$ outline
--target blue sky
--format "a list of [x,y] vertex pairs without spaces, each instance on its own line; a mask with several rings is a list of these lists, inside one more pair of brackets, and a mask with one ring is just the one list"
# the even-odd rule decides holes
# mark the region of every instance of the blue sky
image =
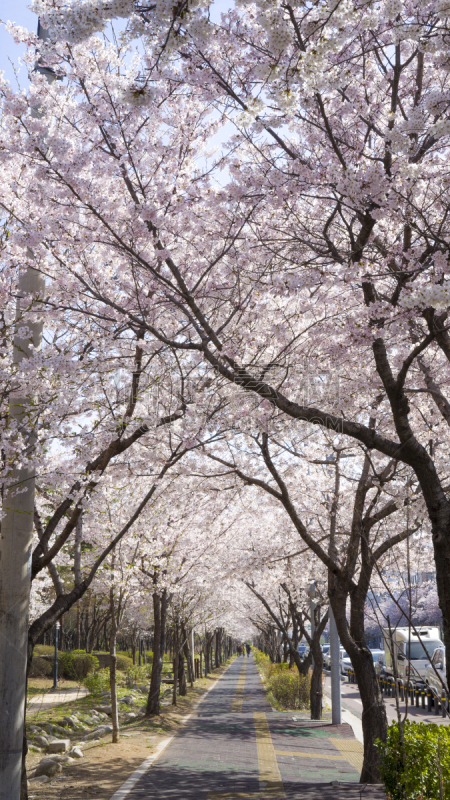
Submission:
[[[0,0],[0,19],[3,23],[9,20],[16,23],[21,26],[33,31],[37,31],[37,17],[27,7],[31,0]],[[16,86],[14,72],[11,62],[18,66],[20,57],[24,52],[25,48],[15,44],[11,36],[7,34],[4,25],[0,25],[0,71],[4,72],[7,78]],[[214,5],[213,17],[218,19],[221,12],[224,11],[232,5],[232,0],[215,0]],[[26,67],[22,66],[20,70],[20,85],[25,86],[28,80]]]
[[[37,29],[37,17],[26,7],[31,0],[0,0],[0,19],[3,23],[9,20],[16,23],[21,26],[34,31]],[[15,85],[15,78],[13,69],[10,60],[18,67],[20,57],[25,51],[24,47],[16,45],[11,37],[6,31],[4,25],[0,25],[0,71],[4,72],[6,77]],[[20,85],[25,86],[27,82],[27,70],[23,65],[20,70]]]

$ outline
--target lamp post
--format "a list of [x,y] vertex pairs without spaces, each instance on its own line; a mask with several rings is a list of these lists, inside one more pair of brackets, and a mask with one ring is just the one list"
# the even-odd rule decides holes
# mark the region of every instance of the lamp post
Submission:
[[139,631],[138,636],[138,647],[139,651],[138,664],[140,668],[141,666],[141,635]]
[[53,678],[54,680],[53,685],[53,689],[58,689],[58,638],[60,623],[56,621],[55,628],[55,635],[54,658],[54,665]]
[[[315,583],[311,583],[308,589],[307,593],[310,599],[310,609],[311,631],[311,640],[313,639],[315,632],[315,609],[316,605],[314,599],[316,596],[316,588]],[[312,656],[312,668],[314,671],[314,659]]]
[[341,694],[340,658],[340,642],[334,615],[330,604],[329,612],[330,616],[330,648],[331,670],[331,689],[332,711],[332,724],[342,724]]

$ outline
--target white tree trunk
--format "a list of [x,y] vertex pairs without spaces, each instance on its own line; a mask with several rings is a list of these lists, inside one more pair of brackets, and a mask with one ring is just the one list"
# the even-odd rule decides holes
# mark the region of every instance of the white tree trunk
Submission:
[[[3,501],[3,509],[6,515],[1,522],[0,561],[0,749],[0,800],[19,800],[20,791],[24,721],[25,714],[28,623],[35,485],[35,470],[27,468],[15,470],[13,477],[13,488],[6,492]],[[32,449],[35,435],[30,429],[27,413],[32,397],[13,398],[11,405],[11,418],[16,421],[27,442],[27,448]],[[19,293],[23,295],[31,292],[43,295],[45,285],[43,277],[34,269],[28,268],[20,278]],[[42,322],[29,314],[24,324],[31,330],[34,347],[41,347],[42,331]],[[29,356],[29,341],[16,335],[14,343],[14,361],[18,363]],[[18,488],[27,490],[14,495]],[[20,298],[17,305],[20,314]]]

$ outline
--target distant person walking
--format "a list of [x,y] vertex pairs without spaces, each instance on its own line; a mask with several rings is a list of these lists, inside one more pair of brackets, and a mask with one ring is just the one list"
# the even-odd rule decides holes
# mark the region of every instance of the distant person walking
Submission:
[[251,647],[247,642],[245,646],[247,653],[247,657],[249,657],[251,652]]
[[237,653],[238,657],[240,657],[242,653],[242,647],[240,644],[237,648]]

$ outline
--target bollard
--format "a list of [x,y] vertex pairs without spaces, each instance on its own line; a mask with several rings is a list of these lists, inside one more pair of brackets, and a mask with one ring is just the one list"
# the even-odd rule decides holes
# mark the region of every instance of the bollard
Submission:
[[441,697],[441,716],[445,718],[447,714],[447,699],[444,695],[444,697]]
[[415,698],[415,704],[418,709],[420,706],[420,689],[418,688],[416,688],[415,693],[416,697]]
[[437,716],[439,713],[439,699],[437,694],[435,694],[434,699],[434,714]]
[[424,687],[421,692],[421,699],[422,701],[421,706],[424,711],[426,707],[426,691]]
[[405,699],[404,690],[405,687],[400,683],[399,687],[400,693],[400,700],[402,701]]
[[428,713],[431,713],[432,709],[433,699],[432,693],[430,688],[428,686],[427,691],[427,709]]

